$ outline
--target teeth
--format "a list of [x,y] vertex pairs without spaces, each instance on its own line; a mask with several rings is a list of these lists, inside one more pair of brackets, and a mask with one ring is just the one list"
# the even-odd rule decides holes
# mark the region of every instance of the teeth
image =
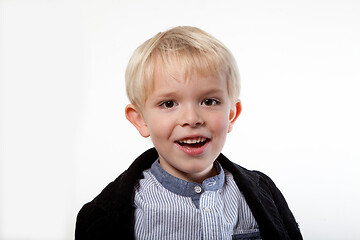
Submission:
[[190,144],[194,144],[206,141],[206,138],[200,137],[192,139],[184,139],[179,141],[179,143]]

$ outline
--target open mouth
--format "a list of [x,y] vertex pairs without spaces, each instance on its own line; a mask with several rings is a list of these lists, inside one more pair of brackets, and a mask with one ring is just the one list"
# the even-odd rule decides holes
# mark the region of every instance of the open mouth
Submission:
[[177,145],[178,144],[183,147],[190,148],[200,148],[206,144],[210,139],[202,137],[198,137],[196,138],[192,138],[184,139],[177,141]]

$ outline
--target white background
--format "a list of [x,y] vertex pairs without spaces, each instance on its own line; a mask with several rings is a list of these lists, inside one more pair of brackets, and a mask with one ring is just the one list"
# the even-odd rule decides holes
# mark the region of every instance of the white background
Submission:
[[355,0],[250,1],[240,0],[229,1],[209,0],[196,1],[96,0],[3,0],[1,4],[0,63],[0,140],[0,239],[9,240],[21,239],[48,240],[72,239],[76,215],[83,204],[93,199],[105,186],[127,168],[134,158],[151,146],[150,140],[142,138],[124,116],[124,108],[127,103],[124,85],[124,71],[133,50],[144,41],[160,31],[179,25],[190,25],[200,27],[222,41],[233,53],[238,62],[242,79],[241,99],[243,104],[243,111],[234,130],[229,136],[223,152],[232,160],[248,168],[261,170],[272,178],[285,196],[299,224],[305,239],[360,239],[359,225],[360,219],[360,106],[360,2]]

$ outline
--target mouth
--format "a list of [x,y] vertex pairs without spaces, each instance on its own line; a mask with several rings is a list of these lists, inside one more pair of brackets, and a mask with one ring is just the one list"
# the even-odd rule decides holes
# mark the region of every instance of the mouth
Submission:
[[200,148],[207,144],[210,140],[210,139],[203,137],[197,137],[193,138],[188,138],[182,139],[178,141],[175,142],[182,147],[189,148],[194,148],[192,149]]

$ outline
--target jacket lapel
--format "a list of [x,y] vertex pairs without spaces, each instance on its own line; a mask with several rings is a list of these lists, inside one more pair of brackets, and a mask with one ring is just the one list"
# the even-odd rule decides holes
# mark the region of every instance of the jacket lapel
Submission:
[[223,168],[224,168],[233,174],[234,179],[239,189],[243,194],[247,203],[249,206],[259,226],[260,231],[263,239],[288,239],[288,237],[285,230],[280,216],[274,201],[273,201],[270,190],[262,183],[259,175],[254,172],[248,170],[234,163],[227,159],[224,155],[220,154],[217,160],[219,161]]

